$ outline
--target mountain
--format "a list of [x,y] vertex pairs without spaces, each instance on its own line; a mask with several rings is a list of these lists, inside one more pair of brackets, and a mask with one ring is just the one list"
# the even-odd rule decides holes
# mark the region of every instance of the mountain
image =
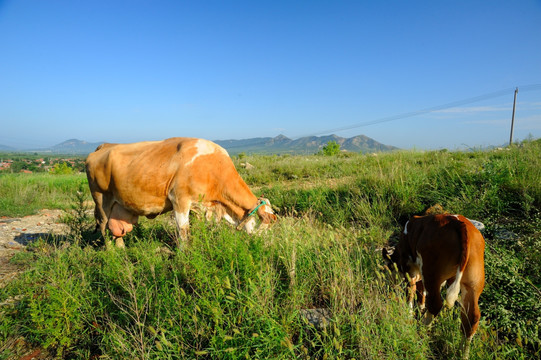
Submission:
[[103,143],[103,142],[94,143],[90,143],[85,141],[74,139],[70,139],[58,144],[51,147],[48,150],[53,153],[66,154],[88,154],[96,150],[99,145]]
[[[340,146],[342,150],[354,152],[380,152],[396,150],[398,148],[382,144],[366,136],[361,135],[350,138],[343,138],[336,135],[322,136],[315,136],[305,137],[293,140],[283,135],[279,135],[275,137],[264,137],[236,140],[214,140],[214,142],[225,148],[231,155],[236,155],[240,153],[257,154],[313,154],[318,152],[330,141],[336,141]],[[23,150],[28,152],[80,155],[86,155],[94,151],[102,142],[96,143],[91,143],[76,139],[71,139],[47,148]],[[0,151],[12,152],[17,150],[12,148],[0,146]]]
[[0,151],[8,152],[12,152],[16,151],[16,149],[12,147],[4,145],[1,145],[0,143]]
[[305,137],[294,140],[290,139],[283,135],[272,138],[257,138],[242,140],[216,140],[215,142],[225,148],[232,156],[242,152],[249,153],[272,154],[311,154],[316,153],[322,149],[329,141],[336,141],[340,146],[341,150],[353,152],[380,152],[397,150],[398,148],[391,146],[382,144],[364,135],[361,135],[350,138],[344,138],[333,134],[328,136],[315,136]]
[[[81,156],[83,155],[87,155],[95,150],[102,142],[95,143],[91,143],[84,141],[75,139],[71,139],[47,148],[29,148],[25,149],[17,148],[10,148],[3,151],[10,152],[20,152],[44,154],[47,153],[58,154],[58,155],[62,154],[77,155]],[[0,144],[0,151],[2,150],[2,146]]]

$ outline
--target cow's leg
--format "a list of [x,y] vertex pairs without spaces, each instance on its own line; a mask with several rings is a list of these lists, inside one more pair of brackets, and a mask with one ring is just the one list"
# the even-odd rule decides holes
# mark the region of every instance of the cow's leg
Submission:
[[116,247],[119,248],[125,248],[125,244],[122,237],[114,237]]
[[174,212],[175,220],[178,232],[180,237],[183,242],[188,242],[189,232],[189,214],[191,206],[191,201],[185,201],[178,201],[173,203]]
[[103,237],[105,238],[106,234],[106,230],[108,227],[111,216],[115,202],[112,196],[107,194],[103,194],[101,210],[102,214],[102,221],[100,224],[100,229]]
[[108,221],[107,216],[103,207],[103,194],[97,191],[93,191],[91,194],[93,199],[95,203],[95,207],[94,214],[96,222],[96,231],[99,229],[103,237],[105,237],[106,226]]

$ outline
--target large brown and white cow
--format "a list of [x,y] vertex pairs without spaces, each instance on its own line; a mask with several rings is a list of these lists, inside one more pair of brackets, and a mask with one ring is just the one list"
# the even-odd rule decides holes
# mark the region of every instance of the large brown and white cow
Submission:
[[385,248],[383,252],[384,257],[397,265],[399,271],[406,276],[408,284],[408,302],[412,308],[416,289],[422,309],[426,303],[427,312],[424,323],[429,323],[435,315],[439,313],[443,305],[441,294],[441,288],[447,282],[448,286],[446,300],[447,306],[451,308],[462,291],[461,306],[461,315],[462,329],[465,339],[463,357],[468,358],[471,340],[477,329],[480,318],[480,312],[478,304],[479,296],[483,290],[485,281],[484,266],[484,238],[477,228],[466,218],[460,215],[438,214],[423,216],[414,216],[407,222],[398,244],[391,256]]
[[119,247],[124,245],[122,237],[131,231],[139,216],[153,217],[172,210],[181,238],[186,239],[188,235],[190,210],[196,205],[204,207],[219,218],[224,218],[251,233],[255,227],[255,219],[252,215],[256,213],[262,221],[259,229],[263,229],[276,220],[269,201],[255,196],[237,172],[226,150],[211,141],[193,138],[172,138],[161,141],[152,141],[127,144],[102,144],[86,159],[86,169],[90,190],[95,203],[95,219],[104,237],[108,226]]

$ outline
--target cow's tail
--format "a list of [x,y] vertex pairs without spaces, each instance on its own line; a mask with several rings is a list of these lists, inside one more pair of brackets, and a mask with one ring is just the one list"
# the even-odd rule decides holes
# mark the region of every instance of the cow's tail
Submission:
[[468,261],[470,250],[470,245],[468,241],[468,237],[466,224],[464,222],[465,219],[457,219],[455,223],[458,227],[458,232],[461,239],[461,253],[460,260],[454,282],[451,285],[448,289],[446,299],[447,305],[449,308],[453,307],[458,297],[460,290],[460,285],[464,270]]

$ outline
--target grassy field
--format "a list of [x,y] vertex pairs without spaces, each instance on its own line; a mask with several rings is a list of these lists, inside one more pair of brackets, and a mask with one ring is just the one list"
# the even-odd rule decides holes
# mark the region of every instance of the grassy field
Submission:
[[[441,312],[429,329],[409,316],[402,285],[383,266],[379,250],[412,214],[422,213],[429,205],[440,204],[451,213],[459,213],[486,224],[486,287],[480,299],[482,320],[471,350],[471,359],[533,359],[541,356],[541,140],[502,150],[470,152],[401,152],[374,155],[342,154],[335,156],[249,156],[234,160],[240,173],[256,195],[265,194],[281,217],[269,232],[252,236],[236,231],[224,224],[216,225],[192,218],[191,246],[181,251],[173,246],[174,229],[169,215],[143,221],[126,239],[126,250],[106,249],[99,238],[91,234],[92,218],[83,211],[89,196],[84,175],[0,175],[0,215],[19,216],[43,207],[64,208],[73,233],[67,238],[41,239],[12,259],[27,270],[0,292],[0,359],[16,358],[12,339],[24,338],[27,344],[44,349],[57,358],[82,359],[96,358],[113,359],[238,359],[447,359],[460,358],[459,307]],[[306,309],[327,309],[326,325],[314,326],[303,315]],[[255,168],[241,167],[247,161]]]

